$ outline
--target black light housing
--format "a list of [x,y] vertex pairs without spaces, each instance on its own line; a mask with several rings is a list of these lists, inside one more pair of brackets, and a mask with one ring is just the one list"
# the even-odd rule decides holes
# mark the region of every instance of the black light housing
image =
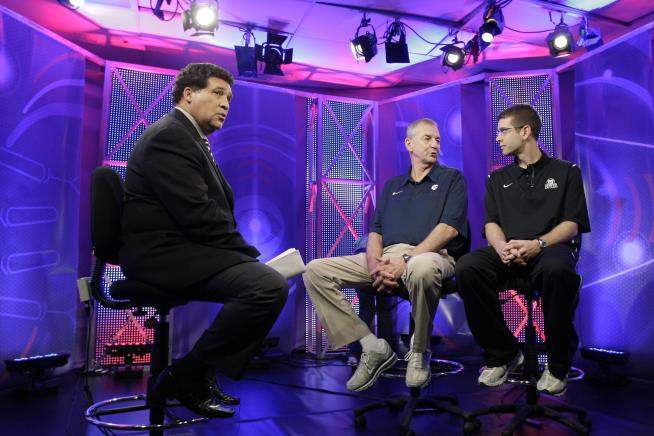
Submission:
[[566,24],[562,21],[555,27],[554,31],[549,34],[546,39],[551,55],[555,57],[562,57],[567,56],[574,52],[575,48],[575,43],[571,32]]
[[465,51],[461,48],[457,46],[457,42],[450,44],[445,46],[440,49],[443,52],[442,57],[442,65],[450,68],[454,70],[458,70],[464,65],[465,61]]
[[214,32],[218,29],[218,3],[214,0],[192,0],[189,9],[182,12],[182,22],[184,31],[191,29],[195,29],[195,33],[191,36],[214,36]]
[[579,32],[580,37],[577,42],[577,46],[586,48],[588,50],[592,50],[603,45],[603,41],[600,30],[599,28],[592,28],[588,26],[587,18],[584,16],[584,21],[580,27]]
[[256,50],[255,46],[250,46],[250,40],[255,38],[251,29],[246,29],[243,36],[244,44],[243,46],[234,46],[237,63],[238,75],[244,77],[257,77],[257,65]]
[[[374,27],[370,23],[370,19],[367,19],[365,13],[361,21],[361,22],[356,31],[354,39],[351,40],[351,49],[356,60],[365,59],[366,64],[378,53],[376,33]],[[371,32],[366,31],[364,34],[360,35],[360,30],[366,27],[370,27],[373,31]]]
[[501,7],[497,5],[495,1],[490,1],[484,13],[483,18],[484,23],[482,25],[479,29],[479,35],[481,40],[485,43],[489,44],[493,41],[494,37],[502,33],[505,23]]
[[386,40],[385,44],[386,62],[389,63],[410,63],[409,56],[408,47],[406,43],[406,32],[403,24],[397,19],[392,23],[390,24],[384,36]]
[[267,41],[261,45],[255,44],[256,59],[265,62],[264,74],[270,74],[283,76],[284,74],[281,69],[281,64],[288,64],[292,63],[293,49],[283,49],[282,44],[287,38],[287,36],[268,32],[267,35]]

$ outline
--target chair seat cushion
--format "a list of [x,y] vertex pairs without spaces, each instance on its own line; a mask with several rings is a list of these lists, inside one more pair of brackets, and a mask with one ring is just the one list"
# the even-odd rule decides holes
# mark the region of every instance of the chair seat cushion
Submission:
[[114,282],[111,286],[109,291],[112,297],[119,300],[128,300],[136,306],[160,308],[169,308],[180,305],[186,304],[189,300],[171,291],[165,291],[142,282],[134,280],[127,279]]

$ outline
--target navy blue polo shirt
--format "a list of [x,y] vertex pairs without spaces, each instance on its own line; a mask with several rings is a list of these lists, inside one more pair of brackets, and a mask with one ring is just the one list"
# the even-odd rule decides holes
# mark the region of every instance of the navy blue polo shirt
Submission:
[[487,181],[485,200],[485,223],[495,222],[502,228],[507,240],[516,239],[535,239],[547,233],[563,221],[577,222],[579,234],[591,231],[580,169],[574,163],[550,157],[543,152],[541,158],[535,163],[523,169],[516,163],[506,166],[491,173]]
[[381,234],[384,247],[399,243],[419,245],[439,223],[445,223],[456,229],[460,234],[445,247],[456,258],[461,247],[469,239],[467,221],[467,187],[464,177],[459,170],[436,164],[418,184],[410,178],[410,170],[404,175],[393,177],[387,181],[378,200],[373,221],[370,226],[370,231]]

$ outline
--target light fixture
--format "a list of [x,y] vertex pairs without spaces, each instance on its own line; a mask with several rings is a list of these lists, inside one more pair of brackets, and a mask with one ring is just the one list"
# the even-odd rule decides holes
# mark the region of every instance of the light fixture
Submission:
[[406,32],[404,26],[400,20],[397,19],[391,23],[385,32],[384,37],[386,41],[385,43],[386,63],[410,63],[409,56],[408,47],[406,43]]
[[84,4],[85,0],[58,0],[60,4],[70,9],[76,10],[81,6]]
[[218,27],[218,4],[216,0],[192,0],[189,9],[183,11],[182,16],[183,27],[184,31],[191,29],[195,29],[195,33],[191,36],[213,36]]
[[261,45],[257,44],[255,45],[257,61],[258,60],[265,62],[264,74],[284,75],[281,69],[281,64],[288,64],[292,63],[293,49],[283,49],[281,44],[287,39],[287,35],[281,35],[269,32],[267,34],[267,41]]
[[[257,77],[256,45],[256,39],[255,39],[251,29],[245,29],[243,37],[244,42],[244,46],[235,46],[235,52],[237,63],[238,72],[239,76],[248,77]],[[250,40],[254,39],[255,46],[250,46]]]
[[603,45],[603,41],[600,30],[599,28],[592,28],[588,26],[587,17],[584,18],[579,30],[580,38],[577,42],[577,46],[586,48],[588,50],[592,50],[602,45]]
[[494,37],[502,33],[505,23],[501,7],[493,0],[490,0],[485,10],[483,17],[483,23],[479,30],[479,35],[482,41],[489,44],[493,41]]
[[473,57],[473,63],[477,63],[479,55],[484,49],[491,44],[483,42],[479,35],[475,34],[464,46],[464,52],[469,55]]
[[445,46],[440,49],[443,53],[442,58],[442,65],[450,68],[453,70],[458,70],[464,65],[465,61],[465,51],[460,46],[456,45],[461,43],[455,38],[454,42]]
[[559,24],[555,27],[554,31],[549,34],[546,39],[551,55],[558,58],[570,55],[575,49],[575,43],[572,34],[567,26],[563,21],[563,15]]
[[[351,49],[356,60],[365,59],[366,64],[378,53],[376,33],[374,27],[370,23],[371,20],[367,18],[365,13],[356,31],[354,39],[351,40]],[[372,32],[365,31],[365,34],[360,35],[360,30],[367,27],[371,27]]]

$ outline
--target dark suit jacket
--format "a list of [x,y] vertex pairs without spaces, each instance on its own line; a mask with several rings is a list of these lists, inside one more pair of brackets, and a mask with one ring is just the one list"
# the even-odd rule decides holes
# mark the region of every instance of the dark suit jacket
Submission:
[[122,224],[122,247],[120,251],[120,264],[127,277],[172,290],[186,289],[238,263],[255,261],[260,252],[245,241],[237,230],[233,212],[233,191],[216,165],[197,131],[185,115],[175,109],[146,129],[132,151],[128,162],[125,184],[125,200]]

